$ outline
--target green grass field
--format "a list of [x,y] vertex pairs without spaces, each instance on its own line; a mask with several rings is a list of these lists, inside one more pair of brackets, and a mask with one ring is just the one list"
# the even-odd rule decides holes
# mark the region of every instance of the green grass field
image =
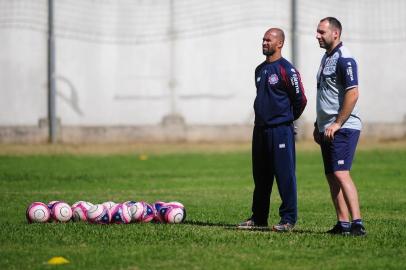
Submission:
[[[335,223],[335,216],[322,170],[321,158],[318,151],[298,150],[297,169],[299,204],[299,219],[295,232],[284,234],[270,232],[234,230],[234,225],[249,216],[253,185],[251,174],[251,160],[249,150],[216,152],[180,151],[161,154],[156,151],[149,153],[147,160],[139,160],[138,153],[103,155],[44,154],[0,155],[0,269],[312,269],[406,269],[406,150],[361,150],[357,153],[352,175],[358,187],[363,215],[368,233],[367,237],[362,238],[331,236],[322,233]],[[62,200],[72,203],[78,200],[85,200],[95,203],[110,200],[118,202],[127,200],[164,201],[176,200],[185,204],[188,214],[186,223],[174,225],[153,224],[95,225],[80,223],[54,224],[26,224],[25,211],[28,204],[33,201],[47,202],[52,200]],[[275,185],[271,203],[270,225],[278,221],[277,211],[280,201]],[[46,265],[47,260],[55,256],[63,256],[71,262],[65,265]]]

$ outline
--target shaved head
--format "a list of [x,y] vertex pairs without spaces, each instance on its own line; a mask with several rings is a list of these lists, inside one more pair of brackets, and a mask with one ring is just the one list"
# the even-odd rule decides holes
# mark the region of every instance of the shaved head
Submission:
[[279,28],[271,28],[266,31],[265,35],[271,35],[280,41],[282,41],[282,45],[283,44],[285,39],[285,35],[283,30]]

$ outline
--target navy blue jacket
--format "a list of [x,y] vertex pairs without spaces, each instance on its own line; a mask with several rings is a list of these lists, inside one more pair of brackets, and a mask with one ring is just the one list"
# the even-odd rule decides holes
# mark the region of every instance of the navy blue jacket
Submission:
[[281,124],[288,124],[299,118],[303,111],[307,103],[307,101],[299,73],[287,60],[282,57],[276,61],[271,63],[265,61],[258,66],[255,71],[255,75],[257,94],[254,104],[255,116],[255,125],[264,126],[275,126]]

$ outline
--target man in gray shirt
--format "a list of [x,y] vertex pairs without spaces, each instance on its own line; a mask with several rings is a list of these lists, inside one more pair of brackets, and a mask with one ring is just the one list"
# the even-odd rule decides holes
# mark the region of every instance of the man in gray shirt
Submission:
[[[362,126],[357,107],[358,93],[358,83],[357,64],[346,47],[345,48],[340,40],[342,28],[341,24],[336,18],[326,17],[319,22],[316,37],[321,48],[326,49],[317,76],[317,117],[313,134],[315,142],[320,145],[323,158],[325,172],[330,188],[331,196],[335,207],[337,218],[337,224],[327,233],[336,234],[349,234],[357,236],[367,235],[362,222],[357,191],[350,174],[352,162]],[[350,215],[353,220],[350,224]]]

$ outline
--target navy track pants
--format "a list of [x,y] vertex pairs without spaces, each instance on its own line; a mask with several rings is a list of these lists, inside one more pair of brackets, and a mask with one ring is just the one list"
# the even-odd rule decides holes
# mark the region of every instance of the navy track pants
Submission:
[[285,223],[295,224],[297,220],[297,191],[295,169],[295,151],[294,128],[292,124],[287,125],[281,125],[274,127],[266,127],[254,126],[252,145],[252,159],[253,177],[255,186],[253,194],[252,213],[252,218],[258,225],[267,225],[268,215],[269,217],[270,199],[274,178],[276,179],[278,189],[282,202],[279,208],[280,222]]

